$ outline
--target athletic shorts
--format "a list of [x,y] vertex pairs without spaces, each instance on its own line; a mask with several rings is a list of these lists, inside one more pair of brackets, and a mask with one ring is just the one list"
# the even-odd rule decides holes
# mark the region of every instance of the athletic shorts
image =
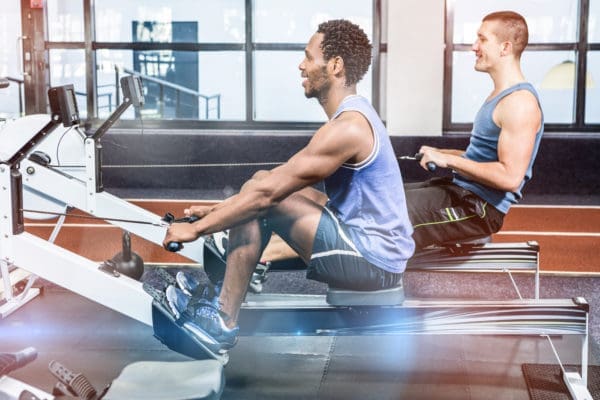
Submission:
[[503,224],[504,214],[473,193],[453,183],[451,178],[445,177],[441,178],[433,178],[425,182],[407,183],[404,186],[409,216],[414,228],[413,238],[418,249],[434,244],[457,243],[485,237],[499,231]]
[[376,266],[365,259],[352,243],[345,227],[333,214],[329,209],[324,207],[314,240],[311,259],[307,269],[306,278],[326,283],[331,287],[363,291],[383,289],[398,286],[402,278],[402,273],[392,273]]

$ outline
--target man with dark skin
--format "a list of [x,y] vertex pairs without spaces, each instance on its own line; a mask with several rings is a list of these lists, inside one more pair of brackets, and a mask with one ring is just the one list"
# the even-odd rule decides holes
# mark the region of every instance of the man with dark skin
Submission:
[[[327,283],[331,286],[360,290],[375,290],[399,285],[407,260],[413,253],[412,227],[408,219],[399,167],[384,125],[367,100],[357,94],[356,85],[368,69],[371,57],[371,45],[365,33],[357,26],[345,20],[333,20],[321,24],[306,46],[304,59],[299,66],[306,98],[317,98],[329,120],[315,132],[308,144],[285,163],[269,171],[260,171],[242,186],[239,193],[212,207],[192,206],[184,212],[201,218],[197,222],[172,224],[163,243],[194,241],[200,236],[229,229],[226,270],[217,303],[203,302],[193,310],[194,322],[208,346],[221,353],[235,344],[237,335],[236,321],[252,274],[272,232],[276,233],[291,246],[307,265],[307,277]],[[167,293],[176,316],[190,304],[177,289],[170,287]],[[326,193],[314,189],[312,185],[323,180]]]

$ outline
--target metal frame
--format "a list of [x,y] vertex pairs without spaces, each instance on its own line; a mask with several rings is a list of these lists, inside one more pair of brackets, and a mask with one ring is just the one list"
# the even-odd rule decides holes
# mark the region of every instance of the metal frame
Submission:
[[[96,132],[94,136],[79,135],[85,138],[79,165],[83,165],[62,170],[40,164],[29,158],[50,135],[64,135],[69,132],[58,128],[60,124],[56,115],[34,115],[21,118],[6,126],[2,132],[4,144],[0,157],[0,173],[3,179],[0,203],[5,214],[0,225],[0,234],[4,235],[0,248],[0,269],[4,284],[5,304],[0,307],[0,316],[4,317],[13,312],[39,294],[39,290],[31,287],[38,275],[58,284],[117,310],[151,325],[151,320],[136,314],[139,304],[126,300],[130,290],[143,291],[139,282],[126,283],[122,296],[118,289],[110,290],[110,282],[116,277],[101,274],[99,281],[93,278],[98,271],[95,263],[53,245],[53,241],[62,226],[64,218],[59,219],[48,242],[24,232],[23,193],[23,175],[28,195],[41,197],[46,201],[59,205],[65,210],[70,207],[79,209],[92,215],[113,217],[110,222],[151,242],[161,246],[168,226],[159,216],[104,191],[102,187],[100,144],[101,136],[132,102],[127,99]],[[10,271],[15,266],[26,266],[26,270],[32,273],[23,292],[16,297],[13,292]],[[181,254],[199,263],[203,260],[203,239],[186,245]],[[112,306],[112,295],[126,303],[132,303],[132,310],[128,304],[123,311]],[[105,294],[96,294],[96,289],[86,287],[85,282],[99,282],[98,291]],[[79,126],[66,128],[78,132]],[[144,225],[130,221],[145,221]]]
[[539,244],[534,241],[519,243],[494,243],[472,244],[458,244],[454,246],[437,246],[417,252],[408,262],[407,270],[420,270],[442,272],[464,272],[497,271],[507,273],[519,298],[522,299],[520,291],[512,275],[512,271],[530,272],[534,274],[534,298],[539,299],[540,284],[539,259]]
[[[539,244],[533,240],[528,242],[506,243],[463,243],[441,246],[432,246],[418,251],[408,260],[406,269],[412,271],[418,270],[436,272],[502,272],[507,274],[519,299],[522,299],[521,293],[512,275],[513,271],[533,273],[534,277],[534,298],[539,300],[540,282],[539,259]],[[298,262],[288,263],[271,263],[268,269],[272,271],[281,270],[304,269],[306,265],[298,259]],[[222,255],[218,255],[220,262],[224,263]]]
[[[85,169],[85,176],[89,179],[80,179],[68,173],[38,164],[28,159],[24,159],[20,164],[20,170],[26,178],[25,186],[33,196],[41,195],[67,207],[73,207],[99,217],[106,216],[118,219],[147,221],[153,225],[111,220],[109,222],[160,246],[166,234],[167,225],[155,214],[104,191],[96,193],[95,169],[97,165],[93,141],[88,140],[85,149],[87,163]],[[17,252],[21,256],[34,255],[34,259],[26,259],[24,264],[17,259],[10,263],[19,266],[27,266],[26,270],[30,272],[68,288],[78,293],[77,287],[83,282],[95,282],[91,275],[81,279],[75,278],[78,262],[83,262],[81,259],[73,264],[70,260],[64,267],[60,267],[61,272],[59,277],[51,277],[44,269],[52,267],[52,257],[47,254],[37,254],[35,250],[28,251]],[[25,292],[20,296],[14,296],[5,281],[5,289],[9,306],[0,315],[6,316],[37,295],[37,289],[32,289],[30,294]],[[202,263],[203,257],[203,239],[187,244],[180,253],[198,263]],[[36,261],[42,269],[29,267],[30,263]],[[34,250],[36,245],[41,246],[41,242],[33,242],[29,244]],[[97,267],[96,263],[84,262],[85,268],[90,268],[90,263]],[[59,221],[53,234],[54,237],[61,226]],[[80,172],[82,168],[77,167],[74,172]],[[65,280],[57,281],[62,275]],[[78,255],[70,253],[70,258]],[[112,296],[110,289],[106,295]],[[2,277],[6,276],[3,268]],[[42,264],[38,260],[45,260]]]
[[587,335],[587,315],[590,308],[584,299],[474,300],[428,300],[408,299],[396,306],[333,306],[327,303],[324,295],[278,294],[248,294],[239,317],[240,335],[260,336],[265,335],[281,336],[292,335],[345,335],[432,334],[569,335]]
[[[587,387],[589,307],[583,298],[567,299],[549,299],[498,301],[483,301],[437,300],[433,301],[405,300],[402,305],[386,307],[368,306],[349,307],[332,306],[326,303],[325,296],[313,295],[262,294],[248,296],[239,315],[240,335],[245,336],[334,336],[424,334],[524,335],[539,336],[547,338],[563,372],[563,380],[573,398],[577,400],[593,400]],[[582,335],[581,354],[581,373],[574,371],[565,371],[550,337],[558,335]]]
[[8,272],[14,267],[21,267],[30,272],[53,282],[147,324],[152,325],[151,313],[152,299],[143,289],[141,283],[122,275],[114,274],[110,275],[100,271],[95,263],[24,231],[22,176],[17,166],[37,143],[41,142],[61,124],[54,115],[51,120],[38,131],[20,131],[20,141],[13,141],[1,155],[0,164],[0,208],[3,214],[0,220],[0,268],[5,289],[5,302],[0,309],[0,314],[3,318],[32,298],[37,293],[26,290],[23,296],[14,296],[12,283]]

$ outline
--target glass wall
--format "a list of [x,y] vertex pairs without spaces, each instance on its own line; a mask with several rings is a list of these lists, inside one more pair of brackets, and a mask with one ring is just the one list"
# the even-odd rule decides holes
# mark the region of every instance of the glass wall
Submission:
[[47,0],[46,5],[48,24],[48,40],[59,42],[84,42],[84,29],[83,2],[80,0]]
[[0,120],[7,118],[15,118],[23,114],[24,107],[22,98],[23,92],[22,83],[23,79],[20,36],[21,38],[21,21],[20,0],[4,0],[2,3],[2,11],[0,14],[0,43],[4,44],[0,49],[0,77],[6,77],[10,79],[10,84],[8,88],[0,89]]
[[600,124],[600,51],[592,51],[588,53],[588,69],[586,83],[586,99],[585,118],[585,122],[591,124]]
[[86,100],[87,96],[86,87],[86,79],[85,54],[83,50],[73,49],[49,49],[50,79],[50,86],[57,86],[73,84],[75,91],[80,117],[85,118],[87,114],[86,107]]
[[[240,123],[308,123],[325,121],[325,116],[317,102],[304,98],[298,66],[304,57],[303,48],[320,23],[328,19],[345,18],[359,24],[372,39],[373,33],[373,2],[363,0],[299,1],[285,0],[222,0],[213,2],[149,0],[142,2],[124,2],[120,0],[47,0],[49,45],[52,50],[50,65],[52,85],[72,77],[81,98],[81,110],[86,108],[85,97],[92,88],[96,97],[95,118],[105,118],[117,107],[120,97],[117,88],[119,75],[133,73],[142,77],[146,102],[140,115],[153,120],[175,120],[230,121]],[[86,46],[93,49],[96,86],[92,87],[77,75]],[[83,23],[85,18],[82,4],[89,4],[95,29],[91,38],[84,38]],[[371,70],[359,85],[359,92],[371,100],[373,88]],[[135,113],[130,110],[121,119],[133,118]]]
[[[253,41],[267,48],[272,44],[273,50],[255,51],[253,60],[255,68],[255,98],[254,119],[264,121],[299,121],[322,122],[327,118],[316,101],[307,101],[302,90],[300,74],[298,67],[304,56],[304,45],[315,32],[321,22],[332,19],[347,19],[359,25],[372,41],[373,22],[371,1],[330,0],[325,2],[318,0],[307,0],[300,2],[295,2],[276,0],[255,0],[253,16]],[[358,93],[371,100],[372,86],[372,71],[369,71],[357,87]],[[299,50],[285,49],[285,44],[297,44]]]
[[[147,0],[143,2],[125,2],[121,0],[95,0],[95,18],[96,40],[100,42],[130,42],[134,41],[151,42],[168,42],[173,41],[184,42],[177,37],[173,38],[168,30],[170,23],[180,21],[188,22],[193,21],[197,23],[198,30],[193,42],[212,43],[243,43],[245,39],[245,5],[244,0],[226,0],[212,1],[182,0],[171,2],[160,0]],[[144,36],[133,30],[131,25],[135,21],[144,23],[150,28]],[[152,24],[163,23],[156,27],[152,30]]]
[[585,122],[591,124],[600,124],[600,0],[590,0],[590,10],[588,22],[588,40],[593,51],[588,52],[587,62],[586,91]]

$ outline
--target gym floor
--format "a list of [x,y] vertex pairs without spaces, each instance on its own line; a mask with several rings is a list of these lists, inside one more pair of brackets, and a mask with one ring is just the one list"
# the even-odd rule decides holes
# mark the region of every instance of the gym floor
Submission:
[[[546,338],[536,337],[453,335],[400,335],[380,337],[242,337],[230,354],[230,360],[225,369],[226,384],[222,399],[493,399],[529,399],[521,367],[523,363],[557,363]],[[152,329],[57,286],[43,282],[44,290],[41,296],[0,322],[2,348],[7,351],[32,346],[40,352],[36,361],[9,375],[48,392],[56,382],[46,367],[51,360],[57,360],[75,372],[82,372],[98,390],[116,378],[124,366],[137,361],[177,361],[188,359],[168,349],[152,336]],[[508,277],[502,274],[440,273],[408,272],[405,281],[407,296],[423,298],[485,298],[515,298],[515,293]],[[600,278],[579,278],[552,276],[541,276],[541,298],[585,297],[594,311],[600,303],[597,290]],[[304,279],[302,272],[272,273],[265,283],[265,292],[322,293],[325,286]],[[580,339],[574,335],[553,340],[564,364],[580,364]],[[590,364],[597,364],[599,336],[597,315],[591,314]],[[527,273],[515,277],[524,297],[533,295],[533,277]],[[148,267],[145,278],[152,275],[152,267]]]

